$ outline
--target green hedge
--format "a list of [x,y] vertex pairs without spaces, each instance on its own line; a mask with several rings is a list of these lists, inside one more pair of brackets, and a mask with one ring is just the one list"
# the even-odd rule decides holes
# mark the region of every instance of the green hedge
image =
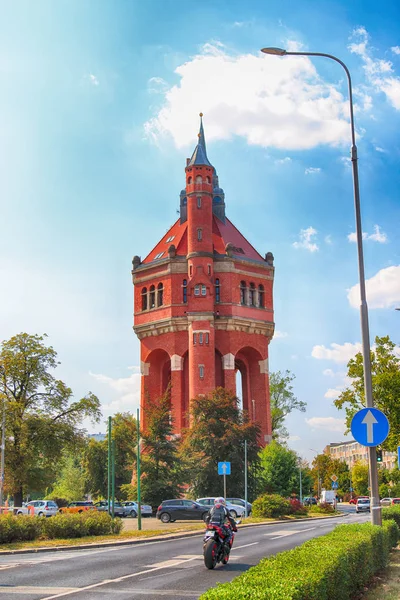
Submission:
[[229,583],[221,584],[202,595],[200,600],[333,600],[348,600],[361,591],[372,578],[375,573],[387,566],[391,548],[396,545],[400,534],[397,524],[389,519],[380,528],[369,523],[337,526],[334,531],[322,537],[311,540],[293,549],[262,560],[257,566],[253,567]]
[[281,496],[276,494],[264,494],[257,498],[252,505],[252,517],[273,518],[278,518],[291,513],[291,509],[289,501],[285,499]]
[[400,528],[400,505],[394,505],[390,507],[386,507],[382,509],[382,520],[394,520]]
[[0,542],[1,544],[19,541],[27,541],[37,539],[66,539],[100,535],[115,534],[119,534],[122,529],[123,524],[121,519],[113,519],[105,512],[88,511],[84,513],[70,514],[58,514],[53,517],[45,518],[34,516],[27,516],[23,515],[15,516],[9,514],[5,515],[0,515]]

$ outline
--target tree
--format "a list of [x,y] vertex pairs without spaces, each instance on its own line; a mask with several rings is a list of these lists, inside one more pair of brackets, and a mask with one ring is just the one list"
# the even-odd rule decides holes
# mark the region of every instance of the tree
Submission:
[[47,499],[55,499],[59,498],[64,499],[69,502],[82,499],[84,495],[85,481],[84,474],[78,457],[74,456],[70,454],[64,458],[64,465],[59,476],[55,481],[53,489],[51,493],[47,495]]
[[291,385],[296,376],[287,370],[283,373],[279,371],[270,373],[270,403],[271,409],[272,431],[273,439],[282,440],[288,438],[288,432],[284,426],[284,422],[287,416],[295,409],[305,413],[306,407],[306,403],[297,399],[293,391],[293,386]]
[[274,439],[270,444],[264,447],[259,453],[260,459],[260,478],[262,482],[264,492],[279,494],[286,497],[299,492],[299,472],[298,457],[295,452],[280,444]]
[[[375,406],[384,412],[389,420],[390,430],[388,437],[382,445],[383,449],[389,451],[397,451],[398,441],[400,437],[400,360],[395,353],[395,344],[387,337],[375,337],[376,349],[371,354],[371,365],[373,396]],[[364,383],[363,378],[364,374],[362,353],[358,353],[348,364],[348,377],[352,379],[351,385],[342,392],[334,402],[335,406],[339,409],[345,408],[347,429],[350,429],[351,421],[355,413],[365,406]]]
[[21,505],[24,491],[37,489],[51,472],[51,479],[54,474],[54,469],[64,450],[73,449],[82,438],[84,431],[79,427],[84,418],[100,421],[100,403],[97,397],[90,392],[82,399],[73,402],[72,390],[62,381],[56,379],[50,372],[59,365],[56,351],[50,346],[46,346],[44,341],[47,336],[32,335],[21,333],[2,343],[0,353],[0,388],[6,410],[6,426],[7,438],[12,441],[7,447],[6,460],[7,483],[17,505]]
[[369,484],[368,473],[368,465],[363,463],[358,462],[352,467],[351,474],[352,481],[354,492],[358,495],[368,495],[368,488]]
[[147,426],[142,435],[141,474],[141,490],[143,499],[153,506],[157,506],[166,498],[180,497],[181,491],[181,473],[177,450],[179,442],[173,434],[173,421],[171,417],[170,388],[158,399],[154,401],[148,400],[146,406]]
[[92,495],[95,497],[106,498],[108,491],[108,479],[107,470],[108,450],[106,441],[98,441],[94,439],[90,439],[84,449],[82,457],[82,464],[85,481],[85,493]]
[[[227,490],[228,496],[244,496],[244,444],[247,440],[248,467],[251,474],[258,462],[260,426],[249,421],[246,413],[239,410],[239,401],[236,396],[222,387],[218,387],[210,393],[204,396],[199,396],[192,400],[190,406],[190,417],[191,427],[184,434],[180,455],[186,470],[186,479],[189,483],[191,493],[194,497],[223,495],[223,477],[218,475],[218,461],[231,461],[231,474],[227,478]],[[254,492],[252,486],[255,477],[250,477],[249,484],[249,498]]]

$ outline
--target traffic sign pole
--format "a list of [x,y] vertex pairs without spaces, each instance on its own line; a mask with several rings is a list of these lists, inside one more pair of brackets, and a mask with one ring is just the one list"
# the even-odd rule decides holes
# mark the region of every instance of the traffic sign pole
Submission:
[[226,474],[225,471],[223,475],[224,489],[224,498],[226,502]]

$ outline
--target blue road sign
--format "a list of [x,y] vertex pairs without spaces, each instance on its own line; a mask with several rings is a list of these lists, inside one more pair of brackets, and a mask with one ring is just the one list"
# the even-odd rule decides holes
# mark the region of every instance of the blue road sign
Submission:
[[338,489],[338,482],[336,481],[337,482],[332,482],[332,489],[335,490],[333,489]]
[[386,415],[378,409],[374,408],[364,408],[357,412],[354,416],[351,423],[351,431],[355,440],[362,445],[371,447],[376,446],[384,442],[388,435],[390,427]]
[[222,462],[218,462],[218,474],[221,475],[230,475],[231,473],[231,463],[226,461]]
[[400,445],[398,448],[398,467],[400,470]]

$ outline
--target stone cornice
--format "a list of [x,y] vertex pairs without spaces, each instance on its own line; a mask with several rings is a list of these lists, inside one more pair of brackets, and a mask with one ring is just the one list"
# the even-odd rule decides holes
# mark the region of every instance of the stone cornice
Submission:
[[139,339],[141,339],[152,336],[156,336],[168,333],[182,331],[187,331],[188,327],[188,321],[186,317],[178,317],[174,318],[171,318],[145,323],[138,325],[134,325],[133,329]]
[[218,317],[215,321],[215,330],[234,331],[239,331],[247,333],[263,335],[271,339],[272,339],[274,331],[274,322],[260,321],[255,319],[235,317]]

